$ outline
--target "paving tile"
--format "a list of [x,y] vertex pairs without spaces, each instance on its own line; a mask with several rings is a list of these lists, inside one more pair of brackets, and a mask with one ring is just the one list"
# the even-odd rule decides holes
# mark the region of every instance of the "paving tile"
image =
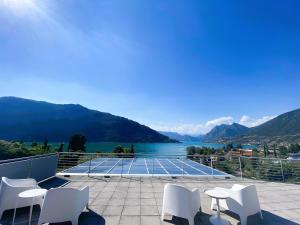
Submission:
[[140,216],[128,216],[122,215],[121,218],[119,225],[141,225],[141,221]]
[[156,203],[155,199],[148,199],[144,198],[146,199],[141,199],[141,205],[148,206],[156,205]]
[[110,198],[103,198],[97,197],[99,198],[95,198],[91,203],[90,201],[90,205],[107,205],[110,200]]
[[141,215],[157,215],[155,216],[159,215],[158,209],[156,205],[152,206],[149,206],[141,205]]
[[153,192],[142,192],[141,194],[141,198],[154,198],[154,196]]
[[120,206],[124,205],[125,199],[123,198],[113,198],[109,200],[107,204],[110,205],[116,206]]
[[140,202],[140,198],[126,198],[125,201],[124,205],[133,206],[140,205],[141,201]]
[[141,212],[141,207],[139,206],[124,206],[124,208],[122,212],[122,215],[135,215],[140,216]]
[[161,225],[161,221],[159,216],[141,216],[141,225]]
[[104,205],[90,205],[89,208],[91,210],[98,214],[102,214],[106,208],[108,206]]
[[129,198],[140,198],[141,194],[139,193],[128,193],[126,197]]
[[105,225],[119,225],[120,220],[120,216],[105,216]]
[[123,206],[107,206],[103,212],[103,215],[121,215],[123,208]]
[[[187,224],[185,220],[170,216],[166,216],[165,222],[160,222],[164,186],[168,183],[173,183],[182,185],[189,188],[200,188],[201,202],[203,212],[197,214],[195,218],[195,225],[210,225],[209,221],[209,217],[216,212],[210,211],[210,204],[211,200],[208,196],[204,194],[203,190],[215,187],[222,187],[229,188],[235,183],[246,184],[244,185],[252,184],[256,185],[263,212],[264,219],[261,223],[258,216],[253,216],[249,217],[248,225],[256,225],[260,224],[273,225],[295,225],[300,224],[300,192],[299,185],[271,182],[266,182],[250,180],[228,180],[213,178],[206,179],[196,178],[184,178],[178,177],[177,179],[163,178],[128,178],[112,177],[109,179],[102,179],[88,178],[83,176],[79,177],[72,176],[66,187],[71,187],[78,188],[90,185],[90,195],[91,199],[89,206],[92,212],[91,214],[83,213],[79,225],[100,225],[104,225],[103,221],[99,220],[96,224],[93,224],[93,217],[101,218],[101,215],[105,221],[105,225],[123,225],[123,224],[130,225],[139,224],[146,225],[151,223],[151,225],[160,224],[174,224],[178,225]],[[230,214],[222,213],[222,217],[230,221],[231,225],[239,225],[238,218],[234,217]],[[6,216],[8,219],[10,215],[6,213],[0,223],[4,225],[10,224],[9,220],[5,220]],[[26,215],[20,216],[20,220],[28,217],[26,212]]]

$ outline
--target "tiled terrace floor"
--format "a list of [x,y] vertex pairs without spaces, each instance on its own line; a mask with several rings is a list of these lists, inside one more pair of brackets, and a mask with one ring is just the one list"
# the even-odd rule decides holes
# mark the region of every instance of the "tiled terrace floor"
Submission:
[[[300,185],[257,181],[249,180],[235,180],[213,179],[177,178],[179,179],[163,178],[112,178],[108,179],[81,177],[71,177],[69,183],[64,186],[78,188],[88,185],[90,189],[89,211],[85,212],[80,216],[79,225],[157,225],[188,224],[187,220],[167,216],[162,223],[160,219],[162,204],[163,192],[163,188],[166,183],[176,183],[189,188],[199,188],[201,193],[201,200],[202,210],[195,218],[195,225],[209,225],[209,216],[215,213],[210,210],[210,198],[204,194],[204,190],[212,188],[217,186],[229,188],[234,183],[255,184],[257,188],[260,201],[263,212],[264,220],[261,222],[258,215],[253,216],[248,219],[248,224],[254,225],[258,224],[279,225],[291,225],[300,224]],[[228,220],[233,225],[239,224],[237,216],[227,213],[221,215]],[[9,224],[10,212],[8,212],[2,220],[2,224]],[[18,216],[18,221],[23,222],[26,216],[24,209]],[[34,218],[37,218],[39,211],[37,208]]]

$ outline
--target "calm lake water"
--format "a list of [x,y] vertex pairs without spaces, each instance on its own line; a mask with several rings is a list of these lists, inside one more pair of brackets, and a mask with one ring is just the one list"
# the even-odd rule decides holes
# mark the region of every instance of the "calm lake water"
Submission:
[[[183,142],[181,143],[134,143],[134,148],[136,153],[153,154],[160,155],[160,156],[167,155],[185,155],[186,153],[186,148],[189,146],[197,146],[201,147],[204,146],[214,148],[221,148],[225,145],[221,144],[206,143],[196,142]],[[91,152],[111,153],[115,147],[115,146],[120,145],[129,148],[131,143],[106,142],[90,142],[86,144],[87,152]],[[58,143],[49,143],[53,146],[57,146],[60,144]],[[66,152],[68,145],[68,143],[65,143],[64,148]],[[252,146],[244,146],[247,147],[254,147]]]

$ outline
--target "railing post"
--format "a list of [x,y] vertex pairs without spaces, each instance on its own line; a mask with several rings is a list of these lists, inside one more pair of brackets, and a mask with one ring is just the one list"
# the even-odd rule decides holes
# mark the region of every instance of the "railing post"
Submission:
[[57,174],[59,167],[58,169],[59,165],[59,152],[56,153],[57,157],[57,163],[55,171],[55,174]]
[[91,165],[92,158],[92,154],[90,154],[90,159],[88,173],[88,177],[90,177],[90,173]]
[[243,179],[243,174],[241,161],[241,157],[239,155],[239,165],[240,169],[241,179]]
[[213,166],[213,161],[211,155],[210,158],[211,169],[212,177],[214,173]]
[[284,183],[284,174],[283,169],[282,160],[280,159],[281,172],[282,176],[282,180]]
[[153,179],[154,173],[154,162],[155,158],[151,158],[152,162],[152,175],[151,179]]
[[124,156],[122,154],[121,163],[122,167],[121,174],[121,178],[123,178],[123,163],[124,157],[123,159]]
[[31,174],[32,166],[32,160],[34,159],[30,159],[29,164],[28,173],[27,177],[30,178],[30,177],[32,173]]

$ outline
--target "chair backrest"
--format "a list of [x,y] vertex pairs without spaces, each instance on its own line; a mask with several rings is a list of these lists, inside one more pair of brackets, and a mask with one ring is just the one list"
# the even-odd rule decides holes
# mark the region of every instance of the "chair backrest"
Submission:
[[249,185],[247,186],[241,190],[242,194],[242,205],[247,207],[247,211],[248,209],[251,213],[251,210],[254,214],[255,213],[260,210],[260,206],[258,197],[255,185]]
[[260,206],[256,189],[255,185],[250,185],[246,186],[235,184],[232,188],[233,192],[234,191],[232,196],[234,199],[236,201],[244,208],[250,213],[255,213],[259,211],[260,211]]
[[1,181],[0,190],[0,205],[6,205],[6,207],[11,208],[13,208],[15,205],[16,200],[17,202],[17,194],[20,192],[13,187],[13,180],[9,179],[5,177],[2,177]]
[[4,177],[2,177],[0,189],[0,214],[1,212],[1,208],[2,210],[7,209],[11,209],[15,208],[16,202],[18,202],[18,207],[23,207],[28,206],[33,202],[29,199],[22,199],[18,198],[18,194],[24,191],[35,188],[39,188],[36,181],[33,179],[11,179]]
[[79,215],[84,209],[87,206],[89,197],[89,189],[90,188],[86,187],[80,190],[72,188],[54,188],[47,191],[41,211],[40,217],[41,221],[50,222],[60,222],[67,221],[75,216],[79,216]]
[[171,184],[166,184],[164,188],[163,206],[167,212],[177,216],[186,218],[186,215],[192,214],[194,210],[192,209],[194,200],[193,202],[191,191],[186,188],[182,186]]

